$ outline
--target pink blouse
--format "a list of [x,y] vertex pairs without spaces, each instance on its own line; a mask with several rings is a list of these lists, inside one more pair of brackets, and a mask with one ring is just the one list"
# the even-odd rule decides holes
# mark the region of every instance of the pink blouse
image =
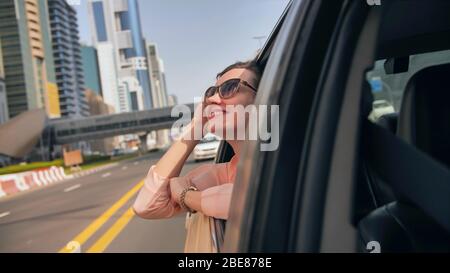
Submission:
[[[232,190],[236,172],[236,167],[238,158],[235,155],[229,163],[210,164],[206,164],[193,169],[184,176],[179,178],[187,179],[188,185],[193,185],[201,191],[201,207],[203,214],[220,219],[227,219],[230,205]],[[171,198],[170,184],[169,183],[170,178],[163,177],[155,172],[155,165],[152,165],[144,181],[144,185],[141,189],[133,206],[135,213],[142,218],[152,219],[169,218],[184,211],[177,202]]]

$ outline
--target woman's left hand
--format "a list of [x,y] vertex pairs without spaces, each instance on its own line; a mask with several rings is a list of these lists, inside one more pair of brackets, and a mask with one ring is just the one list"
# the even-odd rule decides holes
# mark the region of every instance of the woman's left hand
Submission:
[[189,187],[190,185],[187,179],[182,177],[175,177],[170,179],[170,187],[172,199],[178,203],[179,203],[180,200],[180,196],[183,190]]

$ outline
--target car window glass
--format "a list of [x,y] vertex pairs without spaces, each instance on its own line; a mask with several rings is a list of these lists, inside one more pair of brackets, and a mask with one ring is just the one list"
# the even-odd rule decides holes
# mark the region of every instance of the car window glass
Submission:
[[394,74],[386,74],[384,66],[386,60],[379,60],[375,62],[373,70],[369,71],[366,75],[367,81],[369,82],[374,99],[372,107],[372,112],[369,117],[373,122],[383,115],[391,113],[398,113],[400,109],[403,93],[409,80],[415,73],[424,68],[440,64],[450,63],[450,50],[446,50],[444,51],[432,52],[414,55],[410,56],[409,68],[407,72]]

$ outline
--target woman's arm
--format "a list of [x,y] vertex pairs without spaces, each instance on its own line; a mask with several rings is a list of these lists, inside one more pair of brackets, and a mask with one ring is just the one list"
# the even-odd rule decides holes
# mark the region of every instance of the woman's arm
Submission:
[[175,179],[186,181],[186,179],[178,178],[182,168],[187,158],[199,141],[203,133],[202,130],[203,121],[202,116],[203,106],[199,105],[194,113],[194,117],[185,130],[181,138],[175,142],[157,163],[151,167],[145,179],[144,185],[140,191],[134,203],[133,208],[136,214],[142,218],[153,219],[166,218],[171,217],[182,211],[180,207],[171,195],[170,180]]
[[[230,205],[233,186],[230,182],[222,185],[215,186],[205,189],[202,191],[190,191],[186,192],[184,201],[187,207],[195,211],[203,213],[204,215],[222,219],[227,219]],[[179,204],[181,193],[187,186],[183,180],[179,179],[171,179],[170,183],[172,199]]]
[[[179,176],[180,173],[185,162],[195,147],[199,143],[199,139],[195,139],[195,130],[202,130],[202,125],[195,116],[192,121],[188,124],[186,129],[181,138],[175,142],[161,158],[158,162],[155,167],[155,171],[160,175],[164,177],[170,178]],[[202,134],[202,131],[199,132]]]
[[185,204],[191,209],[195,211],[202,212],[203,214],[203,211],[201,205],[202,192],[198,191],[188,191],[185,196]]
[[[203,192],[194,192],[193,194],[187,193],[186,196],[185,202],[188,207],[195,209],[194,207],[196,207],[205,215],[220,219],[228,219],[229,213],[229,209],[231,204],[231,200],[233,188],[233,183],[227,183],[221,185],[212,187],[202,191]],[[201,193],[200,198],[198,193]],[[200,205],[197,203],[200,202]]]

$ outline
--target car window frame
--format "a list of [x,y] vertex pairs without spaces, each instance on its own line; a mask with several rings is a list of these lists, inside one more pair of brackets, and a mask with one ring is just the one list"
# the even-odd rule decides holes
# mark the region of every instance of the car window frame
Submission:
[[[307,123],[314,90],[308,90],[307,86],[316,84],[316,77],[318,78],[326,51],[331,34],[322,33],[317,29],[322,23],[327,24],[327,28],[332,32],[337,14],[333,8],[327,10],[324,5],[325,1],[305,1],[295,3],[280,33],[268,62],[270,72],[265,71],[261,83],[263,91],[257,98],[257,103],[267,104],[290,105],[292,96],[299,94],[309,99],[304,101],[297,100],[305,104],[284,111],[280,109],[280,128],[287,127],[286,121],[287,117],[294,117],[288,115],[289,110],[295,108],[306,113],[302,122]],[[284,162],[278,161],[280,152],[266,153],[259,152],[258,148],[259,142],[247,144],[244,154],[243,164],[239,163],[237,178],[233,193],[237,192],[241,194],[233,194],[229,220],[227,224],[224,249],[228,252],[270,252],[289,251],[289,231],[285,233],[276,231],[277,225],[281,228],[289,229],[289,223],[286,227],[270,217],[278,216],[275,211],[280,208],[272,207],[269,199],[280,198],[278,191],[283,184],[276,184],[273,178],[275,174],[280,177],[280,170],[287,167],[282,165],[296,165],[296,162]],[[320,58],[317,63],[311,63],[314,59],[307,54],[319,50]],[[286,175],[286,179],[292,178],[296,181],[297,167],[290,169],[291,174]],[[307,71],[307,68],[316,71],[312,78],[305,77],[307,76],[299,71]],[[282,135],[284,129],[280,129],[280,141],[287,137],[291,142],[296,139],[289,135]],[[320,21],[315,17],[319,12],[326,20]],[[290,207],[283,212],[283,216],[292,212]],[[344,3],[337,1],[332,4],[340,7]],[[292,158],[301,157],[292,150]],[[304,134],[305,130],[300,124],[300,135]],[[311,34],[315,37],[312,42],[307,39]],[[329,11],[333,18],[325,16],[326,11]],[[285,160],[287,153],[283,150],[283,156]],[[296,145],[301,148],[301,143]],[[279,189],[273,189],[274,185]],[[330,19],[333,23],[328,23]],[[286,200],[276,200],[281,202]]]
[[[269,36],[258,55],[257,54],[256,61],[261,65],[265,65],[269,57],[274,44],[277,37],[291,7],[294,0],[290,0],[286,6],[283,12],[278,20]],[[214,248],[220,253],[223,247],[224,241],[226,224],[226,220],[211,217],[210,221],[210,225],[212,240],[214,244]],[[228,162],[234,154],[231,146],[225,140],[221,140],[215,159],[215,164],[221,163]]]
[[[339,107],[339,112],[330,114],[337,116],[337,125],[334,136],[334,140],[329,168],[329,174],[326,180],[326,190],[323,195],[323,213],[321,225],[320,241],[318,241],[315,249],[321,252],[357,252],[357,231],[353,222],[356,187],[358,179],[357,171],[359,164],[359,148],[361,144],[362,125],[364,121],[362,114],[362,107],[363,89],[369,84],[366,80],[366,72],[372,65],[376,55],[376,49],[381,16],[381,8],[355,3],[349,16],[358,22],[349,22],[348,29],[341,29],[341,35],[346,36],[349,29],[354,29],[353,52],[343,57],[350,61],[349,69],[341,77],[344,84],[341,88],[330,88],[329,91],[342,94]],[[325,81],[335,85],[337,79],[333,76],[336,71],[330,70],[330,77]],[[333,60],[331,66],[335,63],[335,67],[341,67],[344,60]],[[361,26],[355,29],[355,25]]]

